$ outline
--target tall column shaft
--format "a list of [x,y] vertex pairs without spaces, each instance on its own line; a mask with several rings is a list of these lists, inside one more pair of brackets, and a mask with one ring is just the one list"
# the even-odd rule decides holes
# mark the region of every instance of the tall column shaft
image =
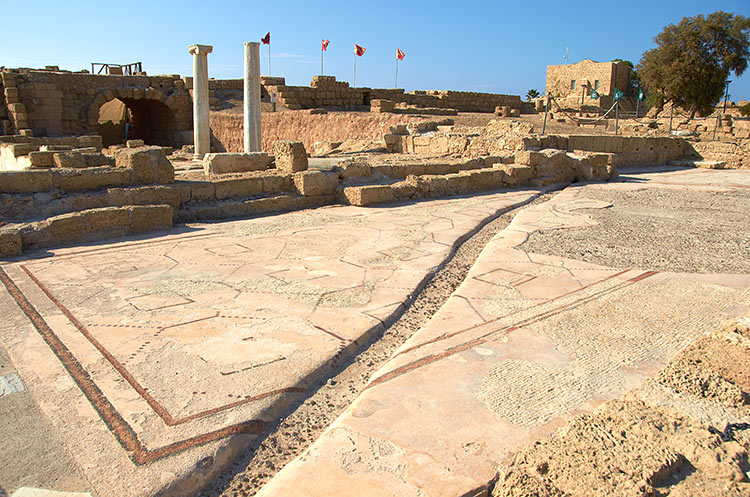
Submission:
[[261,151],[261,107],[259,43],[255,42],[244,42],[244,97],[243,101],[244,119],[244,153],[255,152]]
[[212,52],[212,46],[204,45],[193,45],[189,47],[189,51],[193,56],[193,104],[194,138],[195,158],[202,158],[205,154],[210,153],[209,99],[208,78],[208,70],[207,55]]

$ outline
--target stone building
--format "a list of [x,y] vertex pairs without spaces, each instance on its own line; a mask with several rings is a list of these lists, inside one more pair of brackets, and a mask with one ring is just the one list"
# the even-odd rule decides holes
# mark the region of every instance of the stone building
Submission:
[[[546,91],[552,94],[560,105],[564,107],[577,109],[589,107],[603,108],[607,110],[612,104],[615,89],[625,92],[628,85],[631,68],[626,62],[597,62],[590,59],[585,59],[577,63],[573,64],[547,66],[546,85]],[[592,89],[600,95],[599,99],[590,98]]]

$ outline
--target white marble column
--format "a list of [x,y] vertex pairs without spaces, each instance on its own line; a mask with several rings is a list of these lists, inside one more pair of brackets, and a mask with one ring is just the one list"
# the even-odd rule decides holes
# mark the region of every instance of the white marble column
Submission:
[[189,53],[193,55],[193,104],[194,138],[194,158],[202,158],[205,154],[210,153],[209,101],[208,92],[208,72],[207,55],[212,52],[213,47],[209,45],[193,45],[188,48]]
[[243,102],[244,116],[244,153],[256,152],[260,152],[261,148],[261,105],[259,43],[255,42],[244,42],[244,98]]

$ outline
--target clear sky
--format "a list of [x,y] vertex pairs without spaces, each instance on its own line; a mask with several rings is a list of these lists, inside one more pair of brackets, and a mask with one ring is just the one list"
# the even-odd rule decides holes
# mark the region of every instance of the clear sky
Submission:
[[[217,78],[242,78],[243,41],[258,41],[266,32],[271,31],[271,73],[285,77],[289,85],[307,85],[320,70],[320,38],[331,40],[325,56],[325,73],[352,82],[354,42],[368,50],[357,62],[357,86],[393,88],[397,47],[407,54],[399,69],[399,86],[407,89],[445,89],[507,93],[524,95],[529,88],[544,89],[546,65],[565,63],[563,57],[568,46],[570,64],[585,58],[603,61],[619,58],[637,63],[644,51],[654,46],[653,38],[666,24],[678,22],[684,17],[721,10],[750,17],[750,0],[654,0],[650,2],[532,1],[423,1],[379,2],[318,0],[314,1],[172,1],[150,0],[93,1],[1,0],[3,42],[0,51],[0,65],[11,67],[41,67],[54,64],[69,70],[90,69],[91,62],[128,63],[142,60],[148,74],[192,74],[192,62],[186,48],[192,44],[210,44],[215,48],[209,59],[209,76]],[[729,87],[734,100],[750,99],[750,69]],[[267,74],[267,46],[261,45],[261,73]]]

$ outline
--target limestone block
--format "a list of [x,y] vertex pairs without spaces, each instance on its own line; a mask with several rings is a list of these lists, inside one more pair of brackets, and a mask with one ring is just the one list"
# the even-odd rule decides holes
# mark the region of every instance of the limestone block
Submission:
[[83,168],[88,167],[86,160],[81,153],[73,151],[69,151],[65,152],[57,152],[53,153],[54,166],[60,168]]
[[334,193],[339,184],[339,178],[337,173],[314,171],[303,171],[305,172],[295,173],[293,177],[296,190],[303,196],[312,196],[329,195]]
[[402,153],[402,136],[394,134],[385,134],[384,139],[386,146],[386,150],[390,153]]
[[96,190],[106,188],[126,185],[131,183],[131,171],[124,169],[118,169],[110,167],[93,167],[82,169],[55,169],[51,170],[52,183],[54,187],[64,191],[79,191]]
[[100,135],[86,135],[78,137],[78,147],[94,147],[97,151],[101,151],[103,147],[102,138]]
[[163,147],[141,147],[139,148],[127,148],[117,150],[115,154],[115,162],[117,167],[132,169],[132,179],[135,184],[150,184],[154,183],[163,184],[174,182],[174,169],[170,161],[166,157]]
[[262,176],[263,184],[263,194],[274,194],[284,192],[290,192],[292,188],[292,179],[291,175],[273,174],[269,174]]
[[54,167],[54,152],[50,151],[34,151],[29,153],[30,166],[36,168],[45,168]]
[[216,191],[215,195],[217,199],[224,199],[236,197],[247,197],[261,194],[263,190],[263,182],[261,177],[251,177],[245,178],[228,179],[214,182]]
[[514,109],[510,109],[509,115],[511,116],[509,117],[520,117],[521,114],[520,109],[516,108],[512,108]]
[[247,201],[246,203],[249,214],[253,214],[271,212],[278,212],[291,210],[295,208],[296,204],[294,197],[290,195],[280,195],[276,196]]
[[345,163],[338,168],[339,173],[342,179],[345,180],[353,178],[369,177],[372,173],[370,166],[366,164],[360,163],[353,163]]
[[131,140],[127,140],[126,143],[126,148],[137,148],[144,147],[146,143],[142,140],[138,139],[135,139]]
[[430,197],[440,197],[446,195],[448,192],[448,181],[445,176],[431,175],[427,175],[422,178],[427,182],[427,187],[428,193]]
[[100,152],[88,152],[79,154],[83,157],[87,167],[106,166],[114,166],[115,162],[113,157],[109,157],[105,155]]
[[49,170],[30,170],[28,171],[8,171],[0,172],[0,193],[25,193],[47,191],[52,188],[52,176]]
[[173,219],[173,208],[168,205],[149,205],[147,206],[130,206],[127,208],[130,214],[129,225],[129,232],[135,233],[172,228]]
[[413,198],[417,192],[417,188],[414,182],[406,181],[402,181],[390,185],[393,192],[394,197],[397,199],[402,199]]
[[311,196],[304,196],[295,198],[295,208],[299,210],[304,209],[309,209],[319,207],[319,206],[335,204],[337,201],[337,196],[333,194],[329,195]]
[[191,201],[197,201],[216,200],[216,187],[215,183],[211,182],[196,182],[191,184],[191,195],[190,197]]
[[205,174],[210,176],[222,174],[263,170],[267,169],[271,165],[272,159],[267,153],[261,152],[254,152],[250,153],[215,153],[205,154],[203,162]]
[[307,155],[303,143],[298,141],[278,140],[273,143],[273,154],[275,158],[276,169],[285,173],[292,173],[306,170],[308,167],[308,162]]
[[345,198],[349,204],[357,206],[364,206],[381,203],[391,202],[395,196],[390,186],[384,185],[367,185],[363,186],[348,187],[343,190]]
[[21,255],[22,251],[22,239],[18,230],[10,228],[0,229],[0,257],[9,257]]
[[509,185],[523,185],[527,184],[531,177],[533,172],[532,167],[520,164],[503,164],[495,166],[505,173],[505,182]]
[[[118,200],[117,205],[168,205],[175,209],[179,208],[180,202],[179,195],[177,191],[171,187],[158,185],[124,189],[112,189],[108,190],[108,198],[112,200]],[[121,199],[115,197],[114,190],[122,191],[124,194]],[[128,202],[121,202],[126,200]]]

